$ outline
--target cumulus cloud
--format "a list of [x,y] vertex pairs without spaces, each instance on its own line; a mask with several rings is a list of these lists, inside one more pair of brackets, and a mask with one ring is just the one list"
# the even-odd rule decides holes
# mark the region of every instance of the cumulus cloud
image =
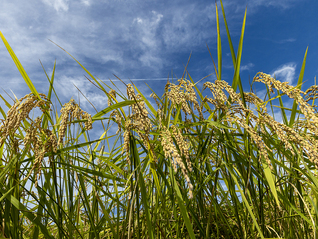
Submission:
[[240,67],[240,71],[247,71],[254,67],[254,64],[253,63],[249,63],[245,65],[243,65]]
[[289,82],[290,85],[292,85],[295,77],[295,73],[296,65],[295,63],[289,63],[279,67],[271,73],[272,78],[273,77],[276,77],[276,79],[281,81],[288,82]]
[[56,11],[60,11],[60,10],[64,11],[68,11],[68,0],[42,0],[43,2],[49,6],[53,7]]
[[90,6],[92,1],[90,0],[81,0],[82,3],[87,6]]

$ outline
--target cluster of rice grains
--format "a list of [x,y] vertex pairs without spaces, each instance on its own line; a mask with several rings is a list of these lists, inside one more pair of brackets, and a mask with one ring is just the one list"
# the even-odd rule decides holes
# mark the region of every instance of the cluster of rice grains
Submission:
[[79,121],[80,119],[87,120],[83,123],[85,124],[85,129],[90,131],[93,127],[92,126],[92,120],[91,115],[81,109],[77,103],[75,103],[74,99],[71,99],[68,103],[64,104],[62,109],[61,110],[61,120],[59,132],[58,144],[59,146],[62,142],[65,135],[66,130],[67,126],[71,124],[71,123],[76,117]]
[[[154,126],[148,116],[148,112],[145,106],[145,102],[142,100],[142,96],[138,93],[136,96],[133,86],[129,83],[127,86],[127,93],[128,99],[136,101],[136,103],[131,106],[131,112],[125,120],[124,131],[123,135],[124,139],[124,146],[122,150],[122,154],[126,153],[126,159],[129,166],[131,164],[129,156],[130,146],[130,137],[132,132],[135,132],[145,144],[148,148],[148,152],[152,155],[154,162],[157,162],[157,157],[154,150],[154,146],[150,141],[150,137],[149,133]],[[175,160],[172,162],[175,172],[178,164],[181,168],[182,172],[186,179],[189,186],[189,193],[192,198],[192,191],[193,187],[187,174],[186,169],[176,148],[173,144],[170,131],[163,126],[161,128],[161,108],[157,111],[159,118],[159,129],[161,133],[162,144],[167,158],[170,156]],[[186,95],[178,94],[177,88],[172,85],[171,87],[172,91],[167,96],[171,99],[175,98],[175,94],[179,95],[177,104],[182,102],[182,110],[190,114],[191,112],[186,103],[187,100],[192,102],[195,95],[193,89],[186,91]],[[177,127],[171,126],[172,133],[182,153],[186,157],[188,170],[192,170],[189,158],[189,154],[187,144],[184,140],[181,133]],[[113,111],[110,115],[118,125],[118,133],[121,129],[121,122],[122,118],[118,111]],[[111,90],[109,93],[109,98],[108,105],[112,104],[111,98],[115,98],[115,93]],[[151,96],[155,98],[159,109],[160,105],[155,95]],[[186,89],[190,89],[189,84]]]
[[[109,118],[113,118],[116,123],[117,123],[118,127],[118,129],[116,133],[117,135],[121,130],[122,126],[121,121],[122,121],[122,117],[120,113],[116,110],[115,110],[113,111],[112,111]],[[111,106],[116,99],[116,91],[112,89],[111,89],[108,94],[109,95],[108,102],[107,101],[108,106]]]
[[192,198],[193,196],[193,186],[187,173],[187,170],[177,149],[173,142],[173,138],[172,138],[171,134],[175,137],[176,141],[176,143],[179,147],[182,154],[186,156],[186,159],[187,167],[191,173],[192,169],[192,168],[189,156],[188,147],[187,143],[184,140],[182,135],[181,134],[179,129],[174,125],[173,125],[169,128],[173,129],[171,133],[164,125],[160,135],[161,137],[161,141],[164,153],[165,153],[165,158],[170,158],[175,172],[177,172],[177,165],[179,165],[181,169],[181,171],[183,175],[186,180],[189,187],[189,197]]
[[[318,120],[317,113],[314,113],[314,106],[312,106],[307,103],[310,100],[315,100],[318,96],[316,93],[317,87],[316,85],[312,86],[304,92],[299,89],[295,87],[289,86],[287,82],[281,83],[280,81],[273,79],[269,74],[259,73],[255,76],[254,81],[258,82],[262,82],[268,85],[271,92],[273,92],[272,88],[274,87],[275,89],[280,90],[284,93],[290,98],[294,99],[299,107],[300,111],[304,114],[305,118],[303,121],[299,121],[294,124],[292,128],[274,121],[270,116],[267,116],[267,121],[269,126],[272,126],[273,132],[276,132],[277,135],[291,152],[294,156],[294,151],[291,146],[290,142],[294,143],[298,151],[303,152],[307,151],[308,158],[315,166],[318,170],[318,143],[316,139],[311,136],[316,136],[318,132]],[[307,129],[311,131],[311,134],[302,132],[301,129]],[[305,101],[303,97],[299,94],[304,94],[306,99]]]
[[124,141],[124,146],[122,152],[126,152],[126,159],[129,165],[131,164],[129,157],[130,137],[131,131],[134,130],[139,136],[149,147],[149,151],[152,155],[154,160],[157,161],[156,155],[154,153],[153,147],[149,139],[149,135],[152,125],[150,120],[148,117],[148,112],[145,106],[144,101],[141,101],[142,98],[140,94],[135,95],[135,93],[132,85],[128,83],[127,88],[127,93],[128,99],[137,101],[131,107],[132,112],[127,117],[125,122]]
[[[202,100],[201,105],[197,102],[196,94],[194,90],[194,86],[190,81],[182,79],[178,79],[179,84],[167,83],[164,96],[168,98],[172,103],[168,105],[175,108],[179,105],[185,116],[185,126],[192,121],[186,116],[194,114],[189,103],[193,103],[194,109],[198,111],[200,120],[204,120],[202,109],[205,102],[213,104],[216,109],[222,110],[225,114],[220,121],[226,124],[232,124],[243,128],[247,131],[257,147],[260,154],[259,161],[268,165],[271,169],[273,168],[269,157],[270,148],[263,140],[260,133],[254,130],[258,128],[265,136],[268,133],[263,126],[267,126],[273,134],[277,136],[289,151],[291,155],[295,155],[293,143],[299,151],[307,150],[309,159],[318,167],[318,145],[315,139],[308,134],[301,134],[300,127],[304,126],[317,136],[318,128],[318,121],[312,107],[307,102],[318,97],[316,91],[318,88],[314,86],[308,89],[305,93],[294,87],[290,86],[286,82],[282,83],[263,73],[258,73],[253,80],[256,82],[262,82],[268,85],[272,93],[274,88],[281,91],[291,98],[295,99],[306,119],[305,121],[297,121],[292,128],[276,121],[267,113],[266,104],[253,93],[244,93],[245,102],[255,104],[258,116],[255,115],[252,109],[244,107],[240,94],[235,92],[231,86],[226,82],[222,80],[216,80],[215,83],[207,82],[203,84],[203,91],[207,88],[211,91],[213,98],[206,97]],[[166,159],[170,159],[176,173],[179,166],[183,175],[187,182],[189,189],[189,193],[190,199],[193,195],[193,186],[188,175],[188,171],[191,172],[192,168],[189,153],[189,146],[187,136],[182,135],[181,130],[175,125],[170,126],[165,124],[163,117],[163,104],[159,102],[158,97],[154,94],[149,95],[154,98],[158,107],[157,114],[158,123],[157,132],[160,136],[160,140]],[[127,161],[130,165],[129,156],[129,141],[131,130],[135,131],[140,137],[150,148],[151,153],[156,157],[153,150],[154,146],[150,144],[149,137],[150,130],[155,127],[148,117],[148,112],[140,94],[135,95],[134,89],[132,85],[128,83],[127,88],[128,98],[137,102],[132,107],[132,112],[127,118],[125,122],[124,143],[123,154],[125,151]],[[121,118],[115,113],[116,117],[115,121],[121,123]],[[308,94],[305,101],[301,96],[300,93]],[[114,92],[109,92],[114,96]],[[188,128],[183,128],[187,132]],[[227,97],[225,92],[230,96]],[[183,156],[185,160],[181,160]]]
[[[241,94],[234,92],[233,87],[229,86],[227,82],[220,80],[216,80],[215,83],[208,82],[204,83],[204,89],[209,88],[214,98],[215,99],[208,98],[206,96],[203,100],[204,102],[208,102],[215,105],[216,109],[220,109],[226,114],[220,121],[226,121],[229,123],[236,122],[240,126],[247,130],[247,131],[255,142],[259,149],[260,153],[265,159],[269,167],[272,167],[266,151],[266,149],[270,150],[267,145],[263,142],[261,137],[254,131],[253,127],[249,126],[250,122],[252,126],[251,120],[256,120],[256,125],[261,123],[260,119],[254,115],[252,110],[245,108],[241,99]],[[263,105],[259,105],[262,101],[258,97],[252,93],[244,93],[244,97],[246,101],[260,106],[262,110],[261,114],[267,110]],[[224,90],[230,95],[231,103],[225,94],[223,90]],[[250,118],[248,124],[245,118],[248,113]]]
[[[251,109],[245,108],[241,100],[241,96],[239,93],[235,93],[232,88],[225,81],[217,80],[213,83],[208,82],[204,84],[204,89],[209,87],[215,99],[205,97],[204,101],[214,104],[216,108],[226,112],[225,117],[221,120],[229,123],[234,122],[245,129],[250,135],[259,149],[259,151],[271,169],[273,169],[266,150],[267,148],[268,152],[272,151],[264,142],[261,137],[253,128],[259,128],[266,135],[265,126],[269,127],[272,133],[277,135],[292,155],[296,155],[291,144],[292,142],[301,153],[303,149],[307,150],[309,159],[318,169],[318,145],[315,139],[311,137],[308,133],[304,135],[300,135],[300,125],[310,130],[315,135],[317,135],[318,127],[318,119],[313,110],[313,109],[307,102],[317,97],[315,93],[316,87],[309,88],[305,93],[294,87],[289,86],[287,82],[283,83],[274,79],[269,75],[262,73],[258,73],[253,80],[256,82],[262,82],[268,85],[270,91],[273,92],[273,87],[276,89],[281,91],[291,98],[295,99],[301,111],[305,116],[306,120],[295,123],[292,128],[276,121],[267,112],[264,102],[252,93],[244,93],[244,97],[245,101],[253,104],[259,108],[255,110],[258,112],[259,117],[256,116]],[[306,102],[299,93],[308,94]],[[223,90],[227,91],[231,99],[230,103]],[[248,122],[246,122],[246,116],[248,116]],[[229,106],[226,105],[228,102]]]
[[[193,198],[193,186],[187,173],[187,169],[192,173],[192,167],[189,154],[189,147],[188,143],[184,137],[182,136],[181,131],[176,125],[172,125],[169,130],[165,125],[161,124],[158,127],[162,127],[160,132],[161,142],[163,149],[166,158],[170,158],[175,172],[177,172],[177,164],[181,169],[182,173],[187,182],[189,189],[189,198]],[[176,107],[181,103],[181,109],[185,114],[185,122],[189,123],[192,121],[187,119],[187,115],[192,115],[193,112],[188,103],[193,103],[195,109],[198,111],[200,119],[203,120],[202,108],[197,101],[196,94],[194,90],[194,85],[190,81],[182,79],[178,79],[178,85],[168,82],[166,86],[164,95],[171,101],[171,107]],[[160,109],[157,111],[159,118],[159,122],[163,121],[161,117],[162,109]],[[181,156],[184,156],[186,160],[186,166],[184,163]],[[178,152],[176,145],[180,148]],[[175,146],[174,144],[173,137],[175,140]]]
[[[1,120],[2,122],[0,129],[0,146],[2,146],[8,136],[14,143],[10,144],[15,146],[15,151],[18,152],[19,142],[14,138],[14,134],[18,129],[23,121],[27,119],[31,122],[27,129],[25,129],[25,135],[23,139],[24,146],[27,147],[34,152],[34,158],[33,166],[28,175],[23,180],[27,180],[34,170],[35,178],[35,186],[37,186],[37,182],[41,175],[41,167],[45,154],[52,151],[56,154],[58,145],[60,144],[65,134],[66,125],[69,124],[68,119],[69,119],[68,114],[70,110],[72,114],[71,118],[77,117],[79,119],[81,118],[89,120],[85,124],[86,129],[91,129],[92,121],[90,115],[79,109],[78,105],[71,100],[69,103],[65,104],[61,110],[62,115],[61,125],[59,131],[59,139],[57,140],[55,133],[48,129],[41,126],[42,121],[40,117],[37,117],[34,121],[28,116],[31,110],[38,107],[43,113],[47,113],[50,108],[50,102],[45,95],[40,93],[40,98],[31,93],[16,101],[14,105],[9,109],[5,120]],[[49,158],[53,158],[52,154]]]

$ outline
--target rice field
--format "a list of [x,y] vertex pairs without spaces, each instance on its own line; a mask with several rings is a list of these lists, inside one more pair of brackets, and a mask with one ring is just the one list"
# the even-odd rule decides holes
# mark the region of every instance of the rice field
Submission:
[[[213,61],[216,78],[215,82],[205,82],[201,91],[198,87],[198,80],[192,78],[186,67],[183,76],[175,81],[168,79],[162,95],[158,96],[154,90],[150,97],[142,93],[133,83],[125,84],[126,92],[122,94],[114,85],[110,86],[99,80],[74,58],[90,77],[90,81],[105,94],[105,108],[94,115],[84,112],[74,98],[64,104],[52,105],[52,96],[59,98],[54,88],[55,63],[51,78],[45,73],[50,84],[47,94],[39,93],[1,32],[0,36],[30,90],[29,94],[11,103],[0,95],[4,104],[10,109],[6,113],[1,106],[0,144],[0,238],[168,238],[316,238],[317,228],[318,170],[318,116],[315,104],[317,84],[302,91],[303,78],[307,53],[306,49],[296,88],[285,82],[280,82],[262,71],[256,74],[251,84],[262,84],[267,93],[264,100],[252,92],[244,92],[240,76],[240,68],[246,16],[245,10],[237,56],[234,52],[222,2],[220,1],[233,61],[234,75],[231,85],[222,79],[222,50],[218,8],[216,4],[217,40],[217,65]],[[91,139],[89,133],[96,124],[102,124],[103,130],[98,138]],[[283,122],[275,121],[274,106],[281,110]],[[284,107],[283,96],[294,100],[291,108]],[[32,110],[39,110],[40,116],[31,119]],[[273,105],[277,99],[280,105]]]

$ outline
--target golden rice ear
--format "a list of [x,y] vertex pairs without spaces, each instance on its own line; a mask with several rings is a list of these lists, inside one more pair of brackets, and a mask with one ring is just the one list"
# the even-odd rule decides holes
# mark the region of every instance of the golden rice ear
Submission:
[[30,119],[29,114],[34,108],[40,108],[43,113],[43,108],[50,108],[50,103],[46,96],[46,95],[39,93],[40,99],[32,93],[30,93],[21,98],[16,100],[15,104],[11,107],[7,113],[6,121],[5,119],[0,127],[1,138],[0,143],[2,145],[8,136],[12,137],[13,142],[17,152],[19,144],[17,140],[14,135],[20,126],[21,128],[21,123],[27,119],[31,121],[29,128],[27,128],[23,139],[24,147],[30,147],[30,150],[33,150],[34,154],[34,161],[33,166],[24,180],[28,179],[32,172],[35,171],[35,185],[37,185],[37,180],[41,173],[41,164],[43,159],[46,152],[52,151],[56,152],[56,138],[54,134],[48,129],[42,129],[41,124],[41,118],[37,117],[34,121]]
[[2,145],[7,137],[11,134],[13,134],[17,131],[21,124],[25,119],[29,118],[29,113],[30,113],[32,109],[39,107],[41,109],[45,107],[49,108],[50,102],[48,102],[46,97],[44,94],[40,94],[41,100],[38,99],[33,93],[29,93],[20,99],[15,102],[13,106],[8,110],[6,119],[4,120],[2,125],[0,127],[0,133],[1,137],[0,141],[0,145]]
[[[189,197],[192,198],[193,196],[193,186],[190,180],[186,167],[186,165],[190,172],[192,172],[192,166],[190,161],[188,152],[188,148],[182,137],[182,136],[175,125],[170,126],[172,130],[172,134],[169,129],[164,126],[163,127],[160,132],[161,146],[163,147],[164,155],[165,153],[165,158],[170,160],[171,165],[172,165],[175,172],[176,174],[178,170],[176,166],[179,166],[183,175],[186,180],[189,187]],[[185,165],[182,160],[181,155],[181,154],[185,155],[187,164]],[[172,136],[176,139],[176,145],[174,144]],[[177,144],[180,149],[180,154],[176,147]]]
[[75,99],[71,99],[69,102],[64,104],[61,110],[61,121],[59,131],[58,145],[60,145],[63,141],[63,139],[65,135],[67,126],[71,124],[72,121],[76,118],[79,120],[84,119],[88,121],[85,121],[85,129],[87,130],[91,130],[92,128],[92,119],[91,115],[81,109],[78,104],[73,100]]
[[113,104],[112,99],[116,99],[116,91],[112,89],[111,89],[108,94],[109,94],[110,98],[109,96],[107,100],[107,105],[110,106]]
[[128,165],[132,164],[129,159],[130,145],[130,131],[133,130],[136,132],[148,147],[148,150],[152,152],[154,160],[156,161],[156,157],[153,150],[153,146],[149,142],[149,133],[153,125],[148,116],[148,110],[146,109],[145,102],[146,101],[142,100],[143,96],[139,93],[136,95],[132,84],[127,84],[126,88],[127,92],[128,99],[135,101],[137,103],[130,105],[131,113],[127,116],[127,120],[125,121],[124,132],[124,146],[122,149],[122,154],[126,153],[126,160]]

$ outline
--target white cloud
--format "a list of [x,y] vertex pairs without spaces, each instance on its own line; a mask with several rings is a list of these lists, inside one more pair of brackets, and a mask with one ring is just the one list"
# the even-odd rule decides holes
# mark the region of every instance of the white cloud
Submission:
[[91,0],[81,0],[84,5],[89,6],[91,5]]
[[108,52],[105,52],[105,55],[101,55],[101,59],[103,60],[102,63],[106,63],[110,61],[113,61],[117,63],[122,64],[123,62],[123,53],[118,51],[115,51],[111,49],[110,48]]
[[253,63],[249,63],[240,67],[240,71],[243,71],[248,70],[246,71],[250,70],[253,66],[254,68],[254,64]]
[[294,42],[297,40],[294,38],[286,38],[288,39],[283,39],[279,41],[277,42],[281,44],[287,43]]
[[180,5],[168,13],[165,23],[162,28],[163,41],[168,50],[174,52],[179,51],[183,48],[184,49],[189,49],[188,54],[193,47],[197,47],[199,46],[204,47],[206,40],[214,39],[213,37],[215,33],[214,28],[215,30],[214,22],[215,24],[215,7],[214,3],[204,5],[194,4],[193,3],[186,5]]
[[[107,103],[107,98],[103,92],[99,90],[89,81],[84,79],[80,79],[73,77],[62,76],[54,83],[56,92],[58,92],[58,96],[64,99],[68,99],[65,101],[69,101],[72,97],[76,101],[81,103],[84,108],[92,108],[89,102],[85,98],[85,97],[97,108],[105,108]],[[67,102],[63,102],[63,104]],[[79,89],[81,92],[80,94]]]
[[61,10],[66,11],[68,11],[68,0],[42,0],[44,3],[52,7],[57,11]]
[[278,68],[271,73],[272,78],[273,77],[276,77],[276,79],[281,81],[284,82],[289,82],[289,83],[291,86],[294,80],[295,76],[296,63],[288,63]]
[[285,9],[290,8],[293,4],[293,3],[298,1],[296,0],[279,0],[281,1],[273,0],[255,0],[251,2],[251,5],[255,4],[257,6],[263,5],[267,6],[271,6],[278,7]]
[[163,15],[155,12],[156,11],[152,11],[152,16],[151,16],[147,18],[140,18],[138,17],[133,20],[133,23],[137,22],[137,24],[135,25],[144,46],[154,49],[153,48],[157,46],[156,31],[160,22],[163,17]]

